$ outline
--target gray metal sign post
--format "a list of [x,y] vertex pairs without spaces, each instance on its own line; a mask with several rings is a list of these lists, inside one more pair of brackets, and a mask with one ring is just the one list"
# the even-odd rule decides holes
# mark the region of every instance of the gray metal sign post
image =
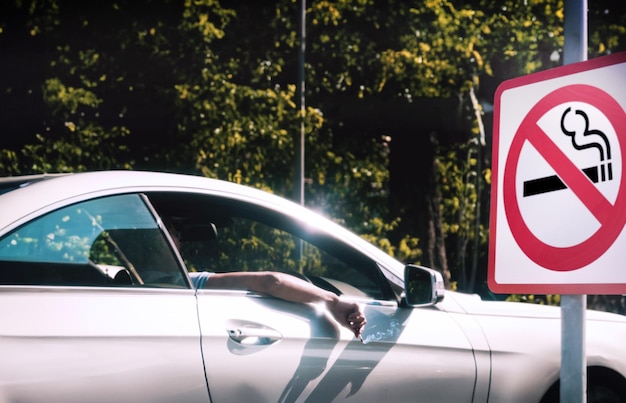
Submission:
[[[561,295],[561,339],[560,402],[565,403],[581,403],[586,402],[586,386],[587,382],[586,365],[585,333],[586,305],[586,295]],[[565,0],[564,7],[564,64],[569,64],[587,60],[587,0]]]

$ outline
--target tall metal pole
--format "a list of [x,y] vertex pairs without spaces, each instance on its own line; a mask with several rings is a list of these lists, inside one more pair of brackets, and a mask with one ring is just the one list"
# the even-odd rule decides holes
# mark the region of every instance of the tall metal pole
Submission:
[[[587,383],[585,338],[585,325],[587,301],[585,295],[561,295],[561,365],[560,402],[565,403],[583,403],[587,401]],[[587,0],[565,0],[564,7],[564,65],[587,60],[588,29],[587,24]]]
[[[295,135],[294,139],[295,151],[294,188],[294,195],[295,201],[303,205],[305,201],[304,184],[305,186],[305,162],[305,106],[305,61],[306,39],[306,0],[301,0],[300,7],[300,48],[298,60],[298,78],[297,93],[299,105],[300,123],[300,133]],[[296,245],[295,255],[299,263],[298,271],[302,272],[303,256],[304,245],[301,239]]]
[[294,182],[295,200],[303,205],[304,203],[304,176],[305,138],[305,65],[306,33],[306,0],[301,0],[300,17],[300,48],[298,60],[298,84],[297,93],[299,105],[300,121],[300,134],[295,136],[295,150],[296,154],[294,176]]

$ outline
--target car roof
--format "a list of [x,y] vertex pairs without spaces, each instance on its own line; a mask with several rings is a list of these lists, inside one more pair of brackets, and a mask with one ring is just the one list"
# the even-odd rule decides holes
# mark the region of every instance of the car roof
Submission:
[[257,200],[288,205],[289,201],[251,187],[239,185],[230,182],[193,175],[143,171],[112,170],[114,171],[100,171],[65,174],[45,174],[3,178],[0,186],[5,190],[0,195],[0,206],[10,213],[0,215],[0,230],[16,219],[38,212],[48,211],[67,204],[101,196],[123,193],[161,191],[212,191],[216,193],[227,193]]
[[0,235],[15,228],[36,217],[66,205],[98,197],[122,193],[184,191],[225,196],[253,203],[286,213],[312,226],[325,227],[327,231],[347,240],[360,250],[371,257],[383,262],[401,277],[402,264],[384,252],[345,228],[329,220],[320,220],[321,215],[292,201],[252,187],[216,179],[194,175],[147,171],[112,170],[65,174],[48,174],[22,177],[4,178],[0,186],[11,190],[0,194],[0,208],[3,212],[0,216]]
[[68,174],[43,174],[27,175],[4,177],[0,177],[0,195],[9,192],[29,185],[29,184],[56,177]]

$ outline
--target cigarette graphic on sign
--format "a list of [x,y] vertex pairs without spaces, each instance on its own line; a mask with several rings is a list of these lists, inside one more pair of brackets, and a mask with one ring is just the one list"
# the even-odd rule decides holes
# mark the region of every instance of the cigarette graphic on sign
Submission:
[[[578,151],[590,148],[597,148],[600,155],[600,165],[585,168],[581,171],[594,183],[602,182],[613,179],[610,144],[605,134],[599,130],[589,130],[589,120],[587,114],[582,110],[576,110],[575,114],[581,116],[584,121],[584,129],[581,135],[577,136],[576,131],[567,130],[565,126],[565,117],[572,111],[569,106],[564,112],[561,118],[561,131],[567,136],[571,137],[572,146]],[[523,196],[526,197],[554,191],[566,189],[567,187],[558,176],[553,175],[536,179],[525,181],[523,184]],[[600,137],[601,142],[597,141],[584,143],[579,142],[581,136],[583,140],[587,136],[596,136]]]

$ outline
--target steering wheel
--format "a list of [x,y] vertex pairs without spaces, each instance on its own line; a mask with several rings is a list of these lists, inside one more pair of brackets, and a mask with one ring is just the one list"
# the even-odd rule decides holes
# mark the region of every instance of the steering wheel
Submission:
[[305,275],[297,271],[293,270],[291,270],[283,272],[285,273],[301,279],[307,282],[312,284],[312,281]]

